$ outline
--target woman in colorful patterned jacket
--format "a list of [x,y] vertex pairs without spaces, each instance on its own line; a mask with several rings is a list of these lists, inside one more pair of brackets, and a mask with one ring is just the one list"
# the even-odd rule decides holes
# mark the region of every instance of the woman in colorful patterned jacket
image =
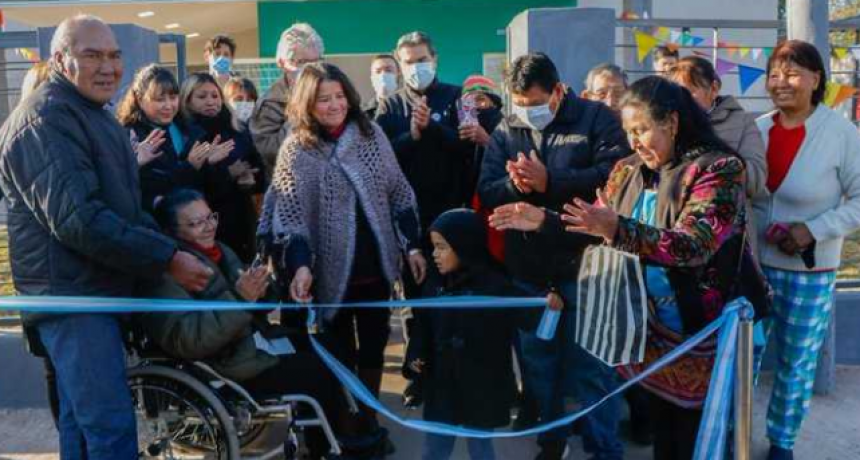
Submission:
[[[743,237],[745,216],[744,167],[742,160],[716,136],[705,114],[686,89],[659,77],[648,77],[633,83],[622,101],[622,121],[631,146],[638,154],[620,161],[611,174],[605,190],[598,192],[599,201],[592,205],[577,199],[560,215],[520,202],[496,208],[490,224],[501,229],[530,230],[563,234],[563,230],[595,236],[616,249],[637,255],[644,265],[649,303],[648,339],[645,363],[625,367],[621,374],[631,376],[718,317],[728,300],[732,297],[741,250],[750,251]],[[710,342],[643,381],[643,386],[650,391],[655,430],[654,457],[659,460],[688,460],[692,457],[716,348]]]
[[840,264],[843,238],[860,227],[860,136],[852,123],[823,104],[826,81],[824,62],[815,47],[802,41],[790,40],[775,48],[767,66],[767,89],[777,110],[758,118],[757,124],[765,139],[769,175],[765,189],[752,199],[759,239],[759,257],[775,293],[773,315],[768,327],[771,343],[778,357],[775,382],[767,416],[767,433],[771,443],[769,460],[791,460],[794,443],[810,402],[819,352],[829,327],[836,273]]

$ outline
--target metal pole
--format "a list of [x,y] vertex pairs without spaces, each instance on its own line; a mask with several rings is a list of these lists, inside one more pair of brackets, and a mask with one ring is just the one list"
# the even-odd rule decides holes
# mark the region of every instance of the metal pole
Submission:
[[719,30],[716,26],[713,29],[713,49],[712,53],[713,57],[712,61],[715,66],[717,62],[718,56],[719,31]]
[[734,456],[735,460],[751,460],[752,417],[753,367],[753,319],[742,317],[739,323],[737,351],[734,411]]

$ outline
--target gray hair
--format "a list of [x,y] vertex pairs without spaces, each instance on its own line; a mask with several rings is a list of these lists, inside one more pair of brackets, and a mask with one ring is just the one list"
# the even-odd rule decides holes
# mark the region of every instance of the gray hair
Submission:
[[626,88],[628,85],[628,77],[625,71],[616,65],[608,63],[604,63],[593,68],[588,72],[585,83],[586,89],[592,91],[594,87],[595,80],[600,76],[609,76],[609,77],[621,79]]
[[321,57],[324,53],[324,44],[321,37],[312,26],[306,23],[297,23],[287,29],[282,33],[277,46],[276,57],[279,60],[291,60],[296,48],[301,47],[316,49]]
[[396,47],[396,51],[398,51],[404,47],[413,47],[422,45],[426,45],[431,56],[436,56],[436,50],[429,35],[423,32],[418,31],[414,31],[401,36],[398,40]]
[[106,22],[97,16],[84,14],[79,14],[65,19],[59,24],[54,33],[51,41],[50,50],[52,56],[58,53],[65,53],[72,49],[75,44],[76,33],[79,29],[98,25],[99,26],[109,27]]

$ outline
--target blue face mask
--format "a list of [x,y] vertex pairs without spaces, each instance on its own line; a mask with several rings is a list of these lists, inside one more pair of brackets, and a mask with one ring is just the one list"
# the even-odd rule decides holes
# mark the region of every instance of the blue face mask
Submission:
[[541,105],[526,107],[522,107],[515,104],[512,107],[513,114],[515,114],[521,121],[534,130],[541,131],[547,127],[553,120],[555,115],[550,108],[549,103]]
[[230,73],[232,63],[230,58],[223,56],[214,56],[210,58],[210,62],[209,64],[210,72],[219,75],[226,75]]

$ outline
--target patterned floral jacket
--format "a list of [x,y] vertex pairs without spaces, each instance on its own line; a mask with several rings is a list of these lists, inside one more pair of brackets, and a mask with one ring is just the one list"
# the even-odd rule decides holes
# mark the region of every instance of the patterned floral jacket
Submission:
[[[638,156],[634,155],[619,162],[610,175],[606,190],[607,204],[619,214],[618,230],[611,243],[614,248],[639,255],[644,264],[666,267],[670,283],[675,292],[685,333],[693,333],[720,315],[723,307],[730,299],[737,274],[741,246],[749,250],[743,239],[745,217],[744,164],[737,156],[720,152],[693,149],[655,171],[649,170]],[[630,218],[642,192],[649,186],[657,189],[657,226],[650,226]]]

